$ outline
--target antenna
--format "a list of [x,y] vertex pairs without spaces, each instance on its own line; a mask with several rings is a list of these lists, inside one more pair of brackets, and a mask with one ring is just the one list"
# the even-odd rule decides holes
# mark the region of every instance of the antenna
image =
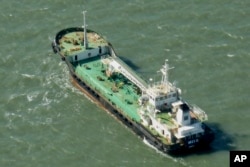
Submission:
[[87,29],[86,20],[85,16],[87,11],[83,11],[82,14],[83,12],[83,21],[84,35],[84,42],[83,40],[84,44],[85,49],[89,48],[88,47],[87,34]]
[[150,86],[153,87],[153,79],[151,78],[149,78],[149,88]]
[[168,84],[169,86],[168,81],[168,70],[173,69],[173,67],[171,68],[169,68],[168,63],[167,65],[168,59],[167,60],[166,58],[165,63],[161,69],[160,71],[162,74],[162,79],[161,83],[164,87],[165,91],[168,91]]

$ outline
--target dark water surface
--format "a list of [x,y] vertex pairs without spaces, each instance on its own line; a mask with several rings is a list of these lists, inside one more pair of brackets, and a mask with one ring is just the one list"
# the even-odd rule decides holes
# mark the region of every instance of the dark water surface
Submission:
[[[0,7],[0,67],[0,110],[0,167],[7,167],[79,167],[83,166],[90,167],[154,167],[166,166],[181,167],[185,166],[190,167],[199,166],[206,167],[229,166],[229,150],[250,150],[250,113],[249,109],[250,71],[250,1],[246,0],[235,1],[225,0],[200,1],[196,0],[165,0],[151,1],[147,0],[125,1],[116,1],[98,0],[94,1],[50,0],[37,1],[27,0],[16,1],[12,0],[3,0]],[[128,61],[141,76],[146,79],[154,77],[166,58],[174,69],[170,71],[170,80],[182,89],[183,96],[188,102],[196,104],[205,110],[209,117],[209,123],[216,132],[216,138],[209,150],[176,157],[161,154],[150,147],[120,123],[88,99],[71,84],[67,68],[60,58],[52,53],[50,46],[50,41],[59,30],[69,27],[82,25],[82,9],[87,10],[87,20],[89,28],[99,32],[111,42],[118,54]]]

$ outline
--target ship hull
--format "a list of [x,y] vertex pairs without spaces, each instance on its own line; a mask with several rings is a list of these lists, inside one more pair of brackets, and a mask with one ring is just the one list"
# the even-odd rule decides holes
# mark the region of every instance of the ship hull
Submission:
[[211,129],[207,126],[205,125],[207,129],[206,135],[201,138],[198,138],[199,142],[194,143],[194,145],[191,145],[187,143],[191,141],[196,141],[197,139],[188,140],[181,144],[175,144],[169,145],[163,144],[159,139],[158,141],[157,137],[152,134],[142,125],[130,119],[125,116],[112,105],[109,101],[104,98],[94,90],[89,87],[91,86],[88,85],[75,75],[75,73],[71,72],[70,73],[73,84],[86,95],[90,98],[98,105],[104,109],[113,116],[117,119],[123,124],[129,128],[137,135],[142,139],[146,139],[148,143],[164,153],[170,153],[175,154],[184,151],[188,150],[191,148],[204,147],[204,146],[209,144],[213,139],[213,135]]
[[[174,154],[182,152],[180,151],[190,150],[191,148],[204,147],[204,145],[209,145],[213,139],[214,135],[212,131],[208,126],[204,124],[205,128],[205,133],[203,136],[196,139],[185,139],[182,141],[178,143],[172,144],[166,144],[160,141],[160,140],[141,124],[134,120],[124,115],[123,112],[116,108],[114,104],[113,104],[101,94],[93,89],[92,90],[91,85],[89,85],[77,76],[70,62],[60,53],[60,49],[57,44],[62,31],[58,33],[54,42],[52,42],[52,48],[54,52],[55,53],[59,54],[61,58],[67,65],[72,79],[72,83],[85,94],[89,97],[98,105],[104,109],[111,114],[122,123],[129,128],[136,134],[143,139],[147,140],[148,143],[164,153],[172,153]],[[72,27],[69,31],[73,31]],[[112,47],[111,45],[110,43],[110,47]]]

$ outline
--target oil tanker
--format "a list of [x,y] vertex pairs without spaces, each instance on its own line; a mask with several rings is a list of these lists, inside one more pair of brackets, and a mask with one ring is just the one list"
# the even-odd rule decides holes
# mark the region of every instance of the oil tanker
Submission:
[[154,82],[148,83],[144,80],[128,65],[118,56],[109,42],[99,34],[93,30],[87,29],[85,21],[85,12],[83,12],[83,27],[74,27],[63,29],[57,33],[52,43],[52,48],[54,53],[58,54],[67,65],[71,76],[76,86],[98,104],[128,127],[139,136],[159,150],[165,153],[177,153],[182,150],[190,149],[196,147],[201,147],[209,145],[214,140],[214,134],[211,128],[205,122],[208,118],[206,113],[197,106],[188,104],[181,96],[181,90],[168,80],[168,72],[169,68],[167,59],[159,70],[162,76],[158,82]]

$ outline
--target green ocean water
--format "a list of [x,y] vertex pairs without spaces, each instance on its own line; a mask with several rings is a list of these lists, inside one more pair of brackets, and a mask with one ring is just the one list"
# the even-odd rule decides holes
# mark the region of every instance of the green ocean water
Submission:
[[[0,78],[0,167],[7,167],[109,167],[158,167],[162,166],[175,167],[192,167],[196,166],[207,167],[229,167],[229,150],[250,150],[250,112],[249,108],[250,76],[250,1],[246,0],[235,1],[229,0],[211,1],[188,0],[165,0],[151,1],[147,0],[123,1],[117,1],[97,0],[93,1],[47,0],[40,1],[24,0],[19,1],[9,0],[2,0],[0,7]],[[87,10],[87,18],[88,28],[97,31],[112,43],[117,53],[127,62],[146,80],[159,77],[156,73],[167,58],[171,67],[176,67],[170,71],[170,80],[182,89],[182,96],[190,103],[197,105],[206,111],[209,117],[209,123],[216,133],[216,137],[210,149],[176,157],[161,154],[146,144],[127,128],[95,104],[71,84],[67,67],[58,56],[53,54],[50,44],[56,33],[62,29],[75,26],[82,26],[82,10]]]

